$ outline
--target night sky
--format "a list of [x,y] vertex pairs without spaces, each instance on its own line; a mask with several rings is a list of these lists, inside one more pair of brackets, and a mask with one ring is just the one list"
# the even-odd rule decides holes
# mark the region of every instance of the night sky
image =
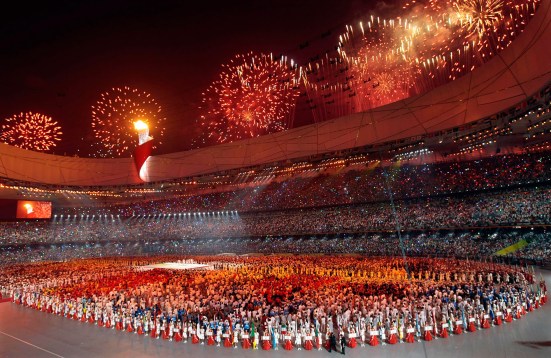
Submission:
[[[371,9],[385,7],[385,4],[366,0],[344,1],[300,0],[256,1],[228,1],[221,5],[207,1],[197,1],[190,5],[183,2],[97,1],[89,2],[70,1],[44,2],[39,6],[22,4],[2,11],[0,27],[1,56],[0,115],[2,119],[23,111],[35,111],[51,116],[63,125],[64,135],[54,154],[89,156],[94,139],[91,128],[91,105],[95,103],[101,93],[113,87],[131,86],[151,93],[163,107],[163,111],[167,119],[164,145],[156,152],[164,153],[190,149],[193,137],[197,135],[198,128],[195,124],[200,112],[201,94],[217,76],[221,66],[236,54],[251,51],[286,55],[303,65],[312,56],[334,50],[339,34],[343,32],[345,24],[351,23]],[[297,108],[295,126],[311,123],[311,115],[306,108]]]

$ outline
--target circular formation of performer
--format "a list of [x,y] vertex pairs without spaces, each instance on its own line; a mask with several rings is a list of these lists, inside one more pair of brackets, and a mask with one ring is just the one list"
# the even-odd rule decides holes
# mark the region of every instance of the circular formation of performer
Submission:
[[372,346],[405,342],[429,341],[509,323],[546,303],[546,284],[530,268],[452,259],[336,256],[281,255],[250,257],[202,256],[179,258],[178,263],[207,265],[208,269],[188,270],[144,269],[145,265],[174,261],[174,257],[128,258],[97,259],[13,265],[0,269],[0,290],[10,293],[16,303],[61,316],[103,327],[171,341],[232,347],[271,349],[323,349],[344,351],[345,347],[368,344]]

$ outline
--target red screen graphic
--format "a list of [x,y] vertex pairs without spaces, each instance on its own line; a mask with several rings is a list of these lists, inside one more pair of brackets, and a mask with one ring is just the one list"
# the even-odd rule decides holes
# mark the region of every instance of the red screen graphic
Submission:
[[16,218],[21,219],[47,219],[51,218],[51,202],[37,201],[27,201],[19,200],[17,203],[17,207]]

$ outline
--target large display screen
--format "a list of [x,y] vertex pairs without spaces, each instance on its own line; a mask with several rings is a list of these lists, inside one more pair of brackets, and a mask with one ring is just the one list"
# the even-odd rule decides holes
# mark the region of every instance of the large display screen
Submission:
[[52,206],[52,202],[38,201],[18,200],[17,204],[16,219],[47,219],[51,218]]

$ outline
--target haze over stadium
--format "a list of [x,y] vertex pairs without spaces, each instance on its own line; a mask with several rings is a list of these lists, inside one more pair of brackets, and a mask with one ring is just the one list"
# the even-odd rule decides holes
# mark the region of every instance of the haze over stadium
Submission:
[[238,2],[225,5],[133,2],[60,3],[7,11],[0,33],[6,54],[1,60],[5,74],[0,85],[0,264],[0,356],[213,356],[263,356],[325,354],[431,356],[506,356],[547,357],[550,339],[546,281],[551,277],[551,51],[551,0],[401,0],[371,3],[357,0],[348,2]]

